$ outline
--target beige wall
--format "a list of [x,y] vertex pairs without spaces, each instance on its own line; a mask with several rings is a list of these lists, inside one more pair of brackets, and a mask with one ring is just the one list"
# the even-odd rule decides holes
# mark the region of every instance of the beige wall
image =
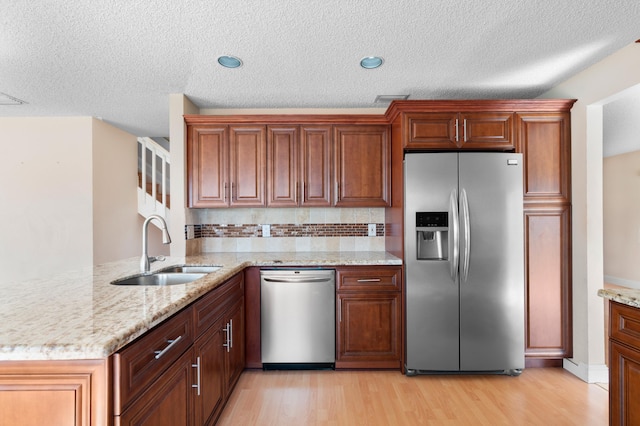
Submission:
[[0,146],[4,155],[0,172],[0,261],[3,272],[1,279],[9,281],[26,278],[32,278],[92,264],[93,243],[92,230],[92,193],[91,162],[86,160],[91,158],[91,118],[81,117],[62,118],[0,118]]
[[573,359],[564,366],[587,381],[598,381],[606,377],[604,363],[604,315],[603,300],[597,296],[597,290],[603,286],[603,239],[602,166],[603,162],[602,151],[602,105],[615,99],[623,91],[640,83],[640,44],[633,43],[592,66],[544,94],[544,98],[574,98],[578,99],[572,110],[572,158],[573,280]]
[[628,153],[605,158],[603,168],[603,214],[604,270],[605,280],[612,283],[640,288],[640,151]]
[[137,143],[136,137],[99,120],[93,119],[92,147],[93,213],[93,262],[97,264],[135,256],[141,253],[140,218],[137,212]]
[[140,255],[140,226],[135,195],[137,150],[135,137],[91,117],[31,117],[27,118],[0,118],[0,148],[3,153],[3,165],[0,170],[0,266],[3,271],[1,280],[10,281],[43,277],[63,271],[85,267],[98,263]]

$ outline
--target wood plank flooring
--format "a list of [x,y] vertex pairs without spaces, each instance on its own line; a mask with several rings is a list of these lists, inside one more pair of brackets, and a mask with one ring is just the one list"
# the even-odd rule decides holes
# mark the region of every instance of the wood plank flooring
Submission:
[[486,375],[452,375],[407,377],[396,371],[265,371],[250,370],[243,373],[218,423],[223,426],[234,425],[350,425],[543,425],[547,426],[566,425],[608,425],[608,391],[598,384],[587,384],[561,368],[529,368],[518,377]]

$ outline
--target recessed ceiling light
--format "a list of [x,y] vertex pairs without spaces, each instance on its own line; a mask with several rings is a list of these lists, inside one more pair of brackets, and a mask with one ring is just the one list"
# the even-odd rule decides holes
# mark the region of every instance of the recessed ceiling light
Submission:
[[384,62],[383,58],[376,56],[369,56],[362,58],[360,61],[360,65],[362,68],[369,69],[374,69],[380,67],[383,63]]
[[237,68],[241,66],[242,62],[239,58],[232,56],[226,55],[224,55],[217,58],[217,62],[222,66],[228,68]]

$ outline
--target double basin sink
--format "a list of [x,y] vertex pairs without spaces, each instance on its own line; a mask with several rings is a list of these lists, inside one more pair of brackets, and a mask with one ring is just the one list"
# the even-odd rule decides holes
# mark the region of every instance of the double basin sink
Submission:
[[174,265],[149,274],[141,274],[117,280],[110,282],[114,285],[122,285],[163,286],[189,283],[201,278],[208,274],[219,270],[221,266],[176,265]]

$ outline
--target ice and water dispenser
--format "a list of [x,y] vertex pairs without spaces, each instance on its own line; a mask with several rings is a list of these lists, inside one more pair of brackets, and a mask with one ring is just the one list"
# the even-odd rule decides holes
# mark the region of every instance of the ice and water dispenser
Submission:
[[418,260],[448,260],[448,212],[416,212],[416,228],[417,250],[417,256]]

